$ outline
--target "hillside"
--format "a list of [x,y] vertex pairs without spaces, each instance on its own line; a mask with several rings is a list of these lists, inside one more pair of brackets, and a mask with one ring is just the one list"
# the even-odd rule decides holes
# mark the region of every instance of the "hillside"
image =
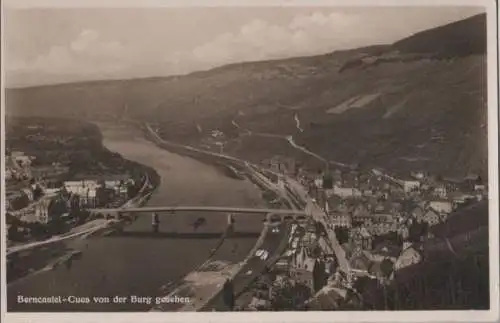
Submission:
[[[165,137],[190,144],[198,142],[201,135],[195,125],[200,124],[204,132],[217,128],[234,136],[237,132],[231,121],[236,120],[239,125],[257,132],[292,134],[297,142],[326,157],[344,162],[379,165],[397,171],[406,171],[417,168],[445,174],[458,175],[475,172],[487,177],[487,119],[486,98],[485,15],[479,15],[465,20],[416,34],[390,45],[368,47],[303,58],[235,64],[187,75],[162,78],[93,82],[7,90],[7,113],[26,115],[51,115],[95,118],[121,114],[127,107],[127,114],[133,118],[159,122]],[[244,157],[273,154],[281,143],[257,144],[229,148]],[[305,132],[298,132],[294,118],[296,113]]]

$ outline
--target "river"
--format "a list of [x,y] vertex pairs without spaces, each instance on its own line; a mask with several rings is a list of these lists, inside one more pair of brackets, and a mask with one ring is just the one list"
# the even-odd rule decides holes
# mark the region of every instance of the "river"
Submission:
[[[15,281],[8,285],[8,311],[141,311],[150,309],[149,304],[99,304],[95,302],[76,304],[19,304],[16,296],[71,296],[91,298],[101,296],[154,296],[166,295],[159,290],[163,285],[177,281],[208,258],[210,251],[219,241],[217,233],[222,233],[228,221],[225,214],[208,213],[204,214],[183,213],[161,217],[160,236],[151,236],[151,217],[148,213],[125,228],[126,235],[88,238],[81,259],[74,262],[70,268],[63,266]],[[215,167],[161,149],[143,138],[138,131],[117,126],[100,124],[103,135],[103,143],[108,149],[119,153],[125,158],[154,168],[161,177],[161,183],[147,204],[151,206],[162,205],[195,205],[260,207],[265,205],[260,192],[250,181],[234,179],[225,175]],[[223,243],[214,256],[218,260],[234,262],[243,260],[257,240],[256,235],[262,230],[262,217],[244,214],[236,216],[235,232],[255,233],[255,236],[230,238]],[[205,217],[206,223],[195,230],[192,223],[200,217]],[[194,233],[205,233],[197,238],[192,238]]]

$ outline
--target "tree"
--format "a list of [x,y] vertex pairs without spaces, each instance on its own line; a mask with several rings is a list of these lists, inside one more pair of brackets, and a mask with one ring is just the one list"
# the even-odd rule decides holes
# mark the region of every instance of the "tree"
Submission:
[[33,188],[33,199],[36,201],[40,199],[43,195],[43,191],[39,185],[37,184],[35,188],[34,190]]
[[394,266],[392,262],[392,261],[387,258],[385,258],[380,264],[380,268],[384,278],[389,278],[393,271]]
[[332,189],[333,187],[333,178],[330,174],[326,174],[323,178],[323,188],[328,189]]
[[30,202],[28,197],[26,194],[22,193],[21,196],[20,196],[16,198],[11,202],[11,206],[13,210],[18,210],[23,208],[29,205]]
[[340,244],[341,244],[345,243],[349,241],[349,232],[348,228],[342,227],[335,227],[334,231]]
[[85,223],[90,216],[90,212],[86,210],[78,209],[76,209],[71,212],[71,217],[76,219],[77,224],[80,224]]
[[316,262],[313,269],[313,278],[314,292],[317,292],[326,285],[328,277],[325,271],[325,263],[321,261],[316,261]]
[[29,224],[29,229],[31,234],[33,238],[38,239],[36,240],[46,238],[48,234],[45,225],[42,224],[38,222],[34,222]]
[[409,240],[414,242],[419,241],[420,241],[420,237],[426,236],[427,234],[429,225],[425,222],[417,223],[419,222],[414,222],[409,228]]
[[310,288],[304,284],[300,282],[296,282],[295,285],[287,284],[277,290],[271,302],[272,309],[279,310],[294,310],[306,302],[312,295]]
[[12,241],[16,241],[16,242],[21,240],[20,238],[20,234],[18,230],[19,229],[19,225],[17,222],[13,222],[15,223],[12,223],[8,230],[7,235],[7,239]]
[[134,198],[137,194],[139,190],[137,186],[133,184],[129,183],[128,185],[127,183],[127,195],[129,199]]
[[232,282],[228,279],[227,279],[223,287],[223,297],[224,303],[229,309],[231,312],[234,308],[234,304],[235,300],[234,293],[234,286]]

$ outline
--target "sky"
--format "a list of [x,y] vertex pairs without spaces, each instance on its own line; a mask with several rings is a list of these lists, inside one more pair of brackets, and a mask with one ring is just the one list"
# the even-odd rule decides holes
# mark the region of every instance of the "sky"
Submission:
[[474,7],[309,7],[224,7],[130,8],[7,8],[4,12],[4,45],[5,79],[7,87],[20,87],[91,80],[116,79],[182,74],[232,63],[314,55],[369,45],[390,43],[420,31],[459,20],[484,12],[484,8]]

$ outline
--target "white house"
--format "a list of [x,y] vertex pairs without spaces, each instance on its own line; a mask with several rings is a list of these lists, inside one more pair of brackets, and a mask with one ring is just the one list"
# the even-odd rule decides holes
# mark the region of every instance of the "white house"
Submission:
[[437,186],[439,187],[434,188],[434,195],[441,198],[445,198],[447,195],[447,191],[445,186],[443,185],[441,186]]
[[319,177],[315,179],[314,182],[315,187],[319,188],[323,188],[323,178],[321,177]]
[[119,186],[120,186],[121,182],[120,180],[104,180],[105,188],[114,189]]
[[403,180],[402,183],[403,188],[406,193],[411,192],[420,188],[420,182],[415,180]]
[[394,266],[395,270],[401,270],[401,269],[418,263],[422,261],[422,257],[420,253],[415,249],[413,247],[409,247],[404,250],[403,251],[397,260]]
[[24,155],[16,157],[15,156],[14,160],[16,163],[22,167],[28,167],[32,164],[31,163],[32,158],[29,156]]
[[485,185],[480,185],[476,184],[475,186],[474,184],[474,190],[477,191],[484,191],[486,189]]
[[121,186],[119,189],[119,193],[122,194],[127,194],[128,192],[127,186]]
[[342,197],[357,197],[362,196],[362,192],[358,189],[354,188],[350,188],[334,186],[333,190],[332,191],[333,194]]
[[352,226],[352,220],[350,215],[346,213],[334,213],[330,218],[332,224],[336,227],[348,227],[348,228]]
[[412,171],[411,176],[414,178],[419,180],[424,178],[425,176],[425,174],[423,172],[419,171],[417,172],[413,172]]
[[57,188],[58,187],[54,188],[45,188],[44,190],[46,195],[57,195],[61,190],[61,188]]
[[64,186],[68,192],[75,194],[81,195],[85,195],[87,194],[87,190],[95,190],[100,186],[97,181],[93,180],[83,180],[79,181],[68,181],[64,182]]
[[49,206],[51,201],[48,199],[44,199],[35,205],[35,216],[38,221],[39,222],[44,224],[48,223],[49,219]]
[[224,136],[224,133],[216,129],[217,130],[212,130],[211,135],[211,136],[215,138],[219,138]]
[[84,180],[83,183],[84,186],[91,189],[95,189],[101,186],[100,185],[96,180]]
[[453,204],[451,201],[445,200],[437,200],[429,202],[429,207],[438,212],[439,213],[450,213],[453,209]]
[[429,209],[423,216],[423,221],[428,223],[430,225],[428,226],[433,226],[439,223],[441,219],[440,215],[435,211],[433,209]]

